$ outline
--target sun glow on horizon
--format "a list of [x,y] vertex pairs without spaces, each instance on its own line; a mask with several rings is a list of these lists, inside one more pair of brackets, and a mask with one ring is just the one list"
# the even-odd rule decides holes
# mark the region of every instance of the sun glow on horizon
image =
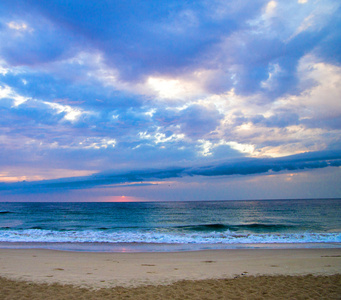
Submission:
[[108,196],[104,197],[103,201],[106,202],[140,202],[146,201],[146,199],[138,197],[130,196],[120,195],[122,196]]

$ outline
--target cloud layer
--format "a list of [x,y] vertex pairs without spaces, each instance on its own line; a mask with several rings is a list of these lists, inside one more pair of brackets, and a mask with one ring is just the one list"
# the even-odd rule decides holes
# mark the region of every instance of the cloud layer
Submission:
[[34,191],[45,192],[50,189],[64,190],[73,189],[85,189],[100,186],[120,187],[122,183],[126,185],[133,184],[153,184],[153,181],[179,178],[189,176],[209,176],[253,175],[270,172],[291,171],[297,171],[307,169],[319,169],[329,167],[341,167],[341,151],[329,151],[324,152],[307,153],[280,158],[265,158],[261,159],[245,158],[235,161],[222,162],[208,165],[187,167],[175,167],[164,169],[151,169],[137,170],[122,172],[112,172],[108,171],[87,176],[38,181],[3,184],[0,185],[0,190],[7,190],[24,192],[27,191]]
[[[341,151],[341,58],[340,53],[341,4],[336,0],[316,1],[253,1],[233,2],[217,0],[183,1],[73,1],[69,3],[61,1],[2,0],[0,7],[0,182],[33,181],[87,175],[112,170],[125,176],[123,170],[144,170],[148,168],[174,170],[172,166],[183,166],[181,175],[205,175],[210,167],[196,169],[192,166],[214,166],[216,161],[230,161],[227,165],[212,168],[230,174],[250,174],[254,170],[291,170],[286,160],[280,158],[307,152]],[[314,167],[311,162],[303,168]],[[298,162],[294,170],[300,169]]]

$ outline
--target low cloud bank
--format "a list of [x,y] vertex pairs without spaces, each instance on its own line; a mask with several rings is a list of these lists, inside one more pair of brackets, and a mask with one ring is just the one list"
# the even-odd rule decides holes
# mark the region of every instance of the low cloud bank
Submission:
[[0,184],[0,191],[43,192],[50,189],[60,189],[64,190],[71,189],[83,189],[101,186],[139,183],[143,185],[149,184],[145,181],[160,180],[190,176],[219,176],[242,175],[249,175],[260,174],[269,172],[294,171],[308,169],[317,169],[329,167],[341,167],[341,150],[336,151],[332,151],[312,152],[278,158],[247,158],[222,162],[218,162],[201,166],[189,167],[172,167],[164,169],[155,169],[135,170],[123,172],[109,171],[94,174],[89,176],[66,178],[28,182],[4,183]]

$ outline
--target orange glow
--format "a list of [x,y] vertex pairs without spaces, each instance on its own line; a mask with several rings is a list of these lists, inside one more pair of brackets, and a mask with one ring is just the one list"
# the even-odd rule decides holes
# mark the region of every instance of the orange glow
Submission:
[[107,196],[103,197],[102,201],[107,202],[137,202],[146,201],[145,199],[137,197],[129,196],[121,195],[123,196]]
[[13,167],[5,171],[3,169],[0,175],[0,182],[4,182],[8,183],[12,182],[29,181],[36,181],[53,179],[67,177],[87,176],[93,174],[95,171],[83,170],[72,170],[64,169],[42,170],[22,169]]
[[27,180],[27,177],[25,176],[18,177],[10,176],[5,176],[2,174],[0,174],[0,182],[4,182],[6,183],[13,182],[17,182]]

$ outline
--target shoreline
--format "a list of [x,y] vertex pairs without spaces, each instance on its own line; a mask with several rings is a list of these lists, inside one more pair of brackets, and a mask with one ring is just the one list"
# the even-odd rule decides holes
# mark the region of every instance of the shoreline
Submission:
[[110,288],[119,286],[128,287],[135,287],[143,285],[165,285],[184,280],[202,280],[235,278],[241,276],[259,276],[263,275],[270,276],[281,275],[300,276],[309,274],[316,275],[326,275],[341,274],[341,248],[320,249],[304,248],[300,249],[239,249],[172,252],[141,252],[137,253],[93,252],[75,252],[41,249],[0,249],[0,276],[8,279],[41,283],[49,283],[70,284],[75,286],[91,288]]
[[254,243],[250,244],[246,243],[232,244],[202,244],[160,243],[120,243],[98,242],[0,242],[0,249],[41,249],[61,251],[76,252],[112,253],[158,253],[185,252],[215,250],[264,249],[341,249],[341,243],[336,242],[324,243]]

